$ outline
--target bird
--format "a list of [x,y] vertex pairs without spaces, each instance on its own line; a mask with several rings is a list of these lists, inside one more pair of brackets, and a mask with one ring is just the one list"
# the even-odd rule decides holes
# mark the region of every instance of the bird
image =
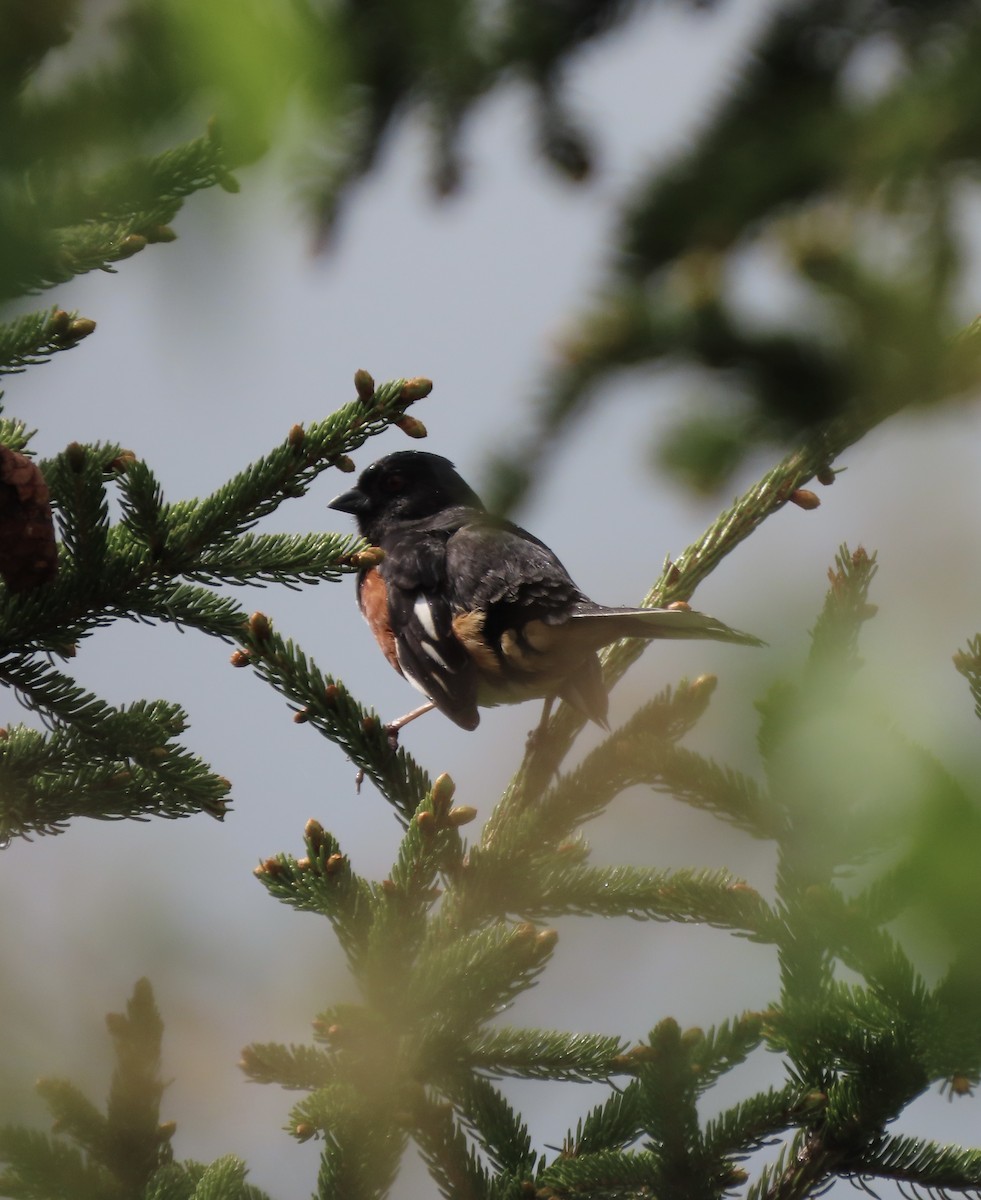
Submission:
[[358,572],[357,604],[390,665],[427,698],[425,703],[385,726],[394,746],[404,725],[435,708],[466,731],[478,728],[481,708],[538,698],[545,700],[541,730],[557,697],[603,728],[607,728],[608,698],[597,650],[624,638],[699,638],[756,646],[764,642],[684,605],[662,608],[610,607],[593,602],[578,587],[552,550],[534,535],[506,519],[491,514],[448,459],[430,452],[402,451],[385,455],[361,472],[356,486],[332,499],[327,507],[354,516],[361,535],[384,556]]

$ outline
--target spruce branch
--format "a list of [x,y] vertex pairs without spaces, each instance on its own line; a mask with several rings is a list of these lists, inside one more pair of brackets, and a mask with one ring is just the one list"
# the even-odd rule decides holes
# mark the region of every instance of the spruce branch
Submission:
[[43,289],[96,269],[112,271],[114,264],[131,257],[152,243],[173,241],[174,235],[168,226],[188,194],[217,184],[228,190],[238,190],[224,164],[219,136],[212,132],[154,157],[133,159],[103,175],[86,179],[75,172],[37,168],[29,185],[7,186],[0,198],[0,212],[5,228],[31,231],[31,235],[16,246],[16,254],[0,280],[0,299]]
[[[663,606],[680,601],[688,602],[698,586],[755,529],[794,498],[803,485],[820,472],[825,472],[841,453],[896,410],[885,403],[880,408],[867,410],[828,422],[768,472],[728,508],[676,560],[667,560],[660,576],[641,603],[648,606]],[[552,716],[546,733],[531,746],[510,790],[507,805],[500,819],[508,819],[513,807],[521,809],[535,797],[564,758],[586,718],[564,703]],[[651,643],[633,639],[615,644],[604,652],[604,679],[611,688]]]
[[245,1164],[233,1155],[226,1155],[207,1165],[188,1161],[170,1164],[160,1169],[149,1181],[142,1200],[270,1200],[266,1193],[244,1181],[248,1172]]
[[316,1047],[292,1045],[288,1047],[273,1043],[263,1044],[252,1043],[243,1050],[239,1066],[250,1081],[262,1083],[276,1083],[285,1089],[310,1091],[329,1085],[337,1078],[336,1066],[331,1056]]
[[616,1036],[562,1033],[550,1030],[506,1027],[483,1031],[463,1039],[461,1043],[462,1056],[474,1070],[486,1072],[491,1076],[506,1076],[586,1082],[607,1080],[613,1070],[613,1058],[624,1051],[624,1043]]
[[340,943],[355,964],[362,958],[365,937],[381,903],[370,885],[354,872],[335,839],[311,819],[305,831],[308,854],[299,860],[285,853],[266,860],[255,868],[254,874],[273,897],[300,911],[318,912],[330,920]]
[[860,546],[852,553],[843,545],[837,554],[835,567],[828,570],[829,587],[824,606],[811,633],[810,667],[823,673],[839,665],[854,670],[857,657],[857,642],[862,623],[875,615],[876,607],[868,603],[868,590],[877,570],[876,555],[870,555]]
[[507,1179],[521,1182],[532,1177],[539,1157],[532,1148],[529,1131],[494,1084],[483,1076],[467,1072],[460,1079],[447,1083],[447,1090],[467,1129],[477,1141],[496,1170]]
[[295,712],[294,720],[313,727],[344,750],[355,765],[369,777],[405,823],[414,815],[422,797],[430,790],[431,780],[402,747],[393,752],[380,719],[373,711],[363,708],[340,681],[320,670],[292,640],[280,637],[260,613],[255,615],[238,630],[244,649],[241,657],[233,654],[232,665],[253,667],[256,674],[286,698]]
[[422,1157],[442,1196],[447,1200],[502,1200],[502,1196],[456,1121],[449,1106],[438,1103],[425,1096],[420,1096],[414,1108],[413,1117],[413,1135]]
[[747,1191],[747,1200],[804,1200],[822,1187],[835,1173],[840,1156],[828,1150],[819,1136],[798,1132],[787,1146],[783,1147],[775,1163],[763,1167],[757,1179]]
[[593,1153],[572,1157],[558,1157],[540,1171],[536,1179],[538,1187],[545,1190],[545,1195],[570,1196],[582,1195],[602,1200],[635,1195],[658,1195],[663,1179],[663,1164],[659,1154],[650,1150],[643,1150],[632,1153],[614,1150],[601,1150]]
[[141,1194],[158,1169],[171,1161],[174,1125],[159,1122],[159,1104],[164,1086],[159,1074],[162,1025],[149,983],[144,979],[136,984],[125,1014],[110,1014],[107,1019],[117,1061],[104,1118],[76,1087],[62,1081],[42,1081],[38,1087],[62,1136],[53,1139],[11,1128],[0,1131],[0,1160],[9,1164],[0,1177],[0,1190],[12,1197],[67,1195],[115,1200]]
[[[26,447],[32,434],[28,432],[23,421],[0,417],[0,445],[12,451],[20,452]],[[0,393],[0,399],[2,399],[2,393]]]
[[27,657],[0,659],[0,682],[14,689],[26,707],[40,714],[52,729],[47,735],[23,726],[8,727],[0,741],[0,775],[3,806],[0,828],[6,837],[58,832],[74,817],[87,816],[101,819],[142,818],[152,815],[174,818],[205,811],[220,819],[228,809],[229,780],[213,773],[203,761],[172,741],[186,726],[186,715],[178,706],[157,700],[114,709],[61,673]]
[[737,1103],[706,1123],[704,1133],[706,1154],[722,1160],[732,1157],[743,1157],[763,1146],[771,1144],[784,1132],[798,1124],[806,1114],[819,1111],[826,1098],[820,1093],[802,1094],[796,1083],[790,1083],[778,1090],[769,1089]]
[[22,1127],[9,1126],[0,1128],[0,1163],[6,1164],[6,1169],[0,1171],[0,1192],[16,1200],[32,1200],[36,1197],[72,1196],[84,1200],[106,1200],[105,1177],[96,1164],[87,1162],[81,1151],[57,1139]]
[[953,658],[954,665],[958,672],[967,680],[975,706],[975,712],[981,719],[981,633],[969,641],[965,650],[957,652]]
[[[118,445],[73,445],[43,465],[62,537],[59,573],[44,586],[0,589],[0,657],[0,682],[17,689],[28,705],[54,723],[49,740],[24,733],[4,748],[4,772],[16,791],[8,792],[7,834],[59,828],[72,816],[181,815],[204,808],[220,816],[228,783],[167,740],[153,723],[177,718],[148,709],[116,710],[74,689],[68,678],[33,661],[32,652],[53,652],[71,658],[81,638],[121,617],[196,629],[243,647],[232,660],[239,666],[250,663],[357,758],[408,820],[429,785],[428,777],[402,752],[393,756],[376,718],[360,709],[290,643],[271,644],[256,636],[257,625],[233,599],[214,590],[218,584],[275,583],[291,587],[332,580],[360,567],[359,539],[328,533],[302,536],[250,533],[249,528],[287,499],[300,494],[328,467],[351,468],[345,452],[404,416],[406,408],[430,391],[427,380],[398,380],[377,387],[363,371],[358,399],[310,428],[293,427],[283,444],[205,500],[168,504],[150,468]],[[122,497],[122,520],[110,520],[110,489],[116,485]],[[23,440],[22,426],[10,423],[10,441]]]
[[595,1106],[577,1125],[575,1133],[570,1130],[565,1139],[563,1148],[568,1157],[580,1157],[612,1150],[619,1151],[636,1141],[642,1133],[640,1110],[640,1082],[632,1079],[627,1085],[614,1091],[603,1104]]
[[885,1139],[869,1153],[854,1174],[859,1179],[875,1178],[890,1179],[943,1195],[953,1192],[965,1193],[971,1196],[981,1195],[981,1151],[964,1149],[905,1136],[896,1136]]
[[323,1142],[317,1194],[320,1200],[332,1200],[341,1196],[355,1200],[377,1200],[386,1195],[396,1174],[407,1140],[405,1128],[414,1098],[390,1089],[385,1093],[380,1079],[374,1079],[369,1091],[363,1079],[361,1091],[347,1083],[335,1083],[319,1090],[292,1108],[290,1119],[294,1136],[303,1141],[317,1134]]
[[[516,844],[525,816],[520,811],[532,796],[541,797],[530,820],[540,823],[538,834],[560,841],[574,826],[599,814],[614,797],[633,784],[646,783],[668,791],[684,785],[688,801],[718,811],[729,812],[734,823],[770,838],[781,816],[753,781],[673,746],[695,724],[707,707],[718,681],[709,674],[665,689],[597,747],[574,772],[558,777],[547,791],[548,776],[556,770],[574,735],[570,725],[568,742],[553,722],[545,736],[536,739],[506,794],[485,827],[480,844],[486,849],[502,841]],[[669,782],[661,777],[667,774],[675,776]]]
[[[72,348],[95,330],[95,322],[79,316],[76,311],[68,312],[56,307],[24,315],[0,325],[0,374],[22,372],[29,366],[46,362],[55,353]],[[0,433],[0,444],[11,445]]]
[[205,134],[153,156],[132,157],[106,172],[87,179],[56,174],[34,200],[46,224],[59,227],[131,219],[135,213],[147,213],[147,221],[133,225],[134,232],[143,232],[146,225],[165,225],[175,216],[183,200],[201,190],[217,185],[230,192],[238,191],[238,185],[228,172],[224,157],[220,127],[212,121]]
[[[601,1080],[623,1073],[628,1084],[581,1122],[557,1161],[538,1165],[533,1185],[545,1194],[632,1198],[648,1187],[658,1194],[720,1195],[747,1180],[738,1159],[788,1132],[796,1131],[774,1168],[764,1171],[753,1195],[802,1198],[836,1177],[859,1176],[890,1121],[934,1079],[967,1081],[981,1065],[977,1040],[965,1039],[953,1011],[968,977],[927,988],[893,933],[881,927],[902,905],[900,868],[885,899],[867,888],[848,900],[833,878],[836,861],[850,861],[849,833],[831,841],[838,858],[808,849],[838,817],[833,811],[809,821],[791,761],[772,771],[803,709],[773,696],[765,707],[762,748],[777,798],[713,765],[677,771],[668,789],[779,845],[778,900],[771,905],[729,873],[588,867],[584,843],[567,840],[622,787],[684,752],[676,743],[705,706],[711,686],[700,680],[664,693],[543,795],[504,824],[495,812],[487,835],[465,855],[452,820],[455,788],[444,775],[423,795],[411,818],[391,877],[372,893],[375,907],[347,946],[365,1007],[328,1011],[316,1023],[329,1055],[309,1057],[293,1048],[260,1047],[250,1073],[317,1089],[295,1112],[295,1120],[325,1130],[352,1087],[375,1121],[391,1120],[410,1132],[447,1195],[521,1196],[533,1171],[526,1131],[484,1075]],[[555,944],[555,933],[500,920],[504,912],[541,916],[593,911],[611,915],[706,921],[776,946],[782,969],[782,1004],[702,1031],[662,1020],[645,1042],[626,1051],[616,1037],[487,1026],[486,1022],[535,980]],[[865,614],[872,558],[842,550],[804,679],[828,661],[836,670],[855,668],[855,633]],[[747,1097],[701,1128],[697,1100],[764,1041],[783,1054],[791,1077],[786,1087]],[[922,770],[919,775],[959,812],[964,799],[942,772]],[[265,621],[253,619],[249,635],[274,658],[283,651]],[[434,1115],[419,1123],[418,1084],[430,1088]],[[844,986],[833,978],[836,959],[856,973],[862,983]],[[466,1140],[465,1130],[496,1168],[491,1176]],[[435,1100],[448,1098],[464,1128]],[[505,1154],[507,1138],[515,1138],[516,1157]]]
[[406,1015],[431,1022],[438,1036],[467,1034],[479,1023],[498,1013],[538,977],[553,952],[558,937],[553,930],[538,930],[530,923],[511,924],[496,922],[488,927],[469,932],[452,943],[425,945],[405,986],[402,1002]]
[[625,867],[594,868],[572,867],[552,873],[542,870],[538,896],[530,898],[524,910],[528,916],[549,917],[571,913],[611,917],[626,916],[636,920],[651,919],[664,921],[702,923],[744,934],[758,941],[774,941],[779,927],[777,916],[753,888],[724,871],[694,870],[661,870]]
[[176,557],[197,555],[204,546],[217,546],[251,528],[261,518],[273,512],[283,500],[303,495],[315,478],[330,467],[353,469],[345,457],[360,445],[402,419],[411,404],[429,394],[433,385],[425,379],[399,379],[378,385],[367,399],[357,398],[323,420],[304,427],[295,425],[283,443],[268,455],[253,464],[203,500],[179,502],[169,511],[173,529],[164,553]]

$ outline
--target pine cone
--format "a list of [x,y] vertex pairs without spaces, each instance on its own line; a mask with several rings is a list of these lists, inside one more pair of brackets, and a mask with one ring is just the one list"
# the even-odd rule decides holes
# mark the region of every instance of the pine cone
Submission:
[[31,458],[0,445],[0,574],[11,592],[21,592],[51,581],[57,572],[57,553],[48,487],[40,470]]

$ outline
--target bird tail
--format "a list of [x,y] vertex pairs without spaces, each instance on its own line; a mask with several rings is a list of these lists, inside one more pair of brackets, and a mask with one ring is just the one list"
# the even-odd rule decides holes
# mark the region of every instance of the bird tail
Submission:
[[657,608],[645,609],[613,608],[585,605],[571,618],[577,622],[596,626],[594,633],[602,638],[599,645],[630,637],[649,639],[702,639],[756,646],[767,644],[753,635],[739,631],[708,615],[686,608]]

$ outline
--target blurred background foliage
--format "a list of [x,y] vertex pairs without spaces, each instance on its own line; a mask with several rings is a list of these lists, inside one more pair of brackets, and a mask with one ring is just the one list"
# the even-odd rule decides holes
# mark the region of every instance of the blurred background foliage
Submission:
[[[530,468],[549,443],[584,417],[621,370],[684,363],[699,368],[689,411],[657,445],[655,460],[701,490],[727,480],[752,445],[791,437],[841,414],[862,413],[863,424],[900,407],[963,395],[977,379],[976,338],[957,338],[968,317],[958,304],[963,255],[961,217],[981,149],[981,14],[974,0],[817,0],[773,5],[759,42],[706,116],[697,139],[669,161],[640,162],[631,192],[619,199],[608,262],[565,335],[558,359],[534,389],[532,429],[500,456],[493,495],[497,508],[513,506],[530,486]],[[11,296],[126,257],[160,235],[184,194],[213,182],[234,186],[227,173],[271,149],[308,203],[319,245],[332,237],[359,184],[399,125],[421,113],[428,127],[433,193],[446,197],[465,177],[466,119],[492,90],[526,80],[529,124],[544,165],[574,183],[587,180],[603,150],[589,121],[563,94],[563,72],[581,50],[650,5],[613,0],[400,0],[305,0],[276,4],[161,0],[81,5],[70,0],[4,0],[0,120],[0,295]],[[764,267],[776,305],[746,303],[746,266]],[[709,22],[716,5],[691,2]]]

